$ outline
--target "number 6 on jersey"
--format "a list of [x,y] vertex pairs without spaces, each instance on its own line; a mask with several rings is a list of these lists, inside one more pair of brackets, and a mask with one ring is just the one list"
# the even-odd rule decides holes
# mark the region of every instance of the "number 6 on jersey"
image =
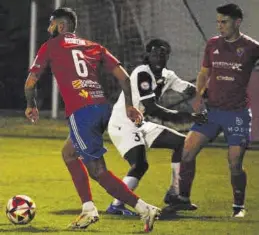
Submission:
[[84,56],[82,52],[83,51],[77,50],[71,50],[73,59],[77,74],[79,75],[77,76],[83,77],[87,77],[88,75],[88,70],[86,64],[86,62],[84,60]]

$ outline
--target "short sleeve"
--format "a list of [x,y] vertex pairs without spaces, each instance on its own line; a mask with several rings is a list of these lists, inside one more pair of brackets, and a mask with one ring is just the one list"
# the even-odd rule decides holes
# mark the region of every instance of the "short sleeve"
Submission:
[[119,60],[110,53],[106,48],[102,47],[102,60],[104,68],[107,72],[111,73],[114,69],[117,66],[121,64]]
[[177,92],[182,93],[186,88],[190,86],[194,86],[194,85],[178,77],[174,71],[170,70],[166,70],[164,69],[162,74],[166,74],[163,76],[165,77],[169,80],[171,85],[170,86],[171,89]]
[[44,43],[40,48],[33,62],[33,63],[30,68],[29,71],[37,74],[41,74],[41,72],[45,69],[47,65],[49,60],[48,55],[47,47],[47,43]]
[[210,54],[211,43],[209,42],[208,42],[205,48],[203,59],[203,61],[202,66],[207,68],[211,68],[212,66],[212,64],[210,56],[211,52]]
[[137,82],[139,94],[140,96],[140,100],[144,100],[153,97],[155,97],[155,94],[152,88],[152,78],[150,74],[148,72],[142,71],[137,74]]

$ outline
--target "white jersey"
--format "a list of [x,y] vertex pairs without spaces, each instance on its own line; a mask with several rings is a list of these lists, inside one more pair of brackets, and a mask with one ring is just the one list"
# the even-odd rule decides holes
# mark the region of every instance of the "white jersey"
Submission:
[[[161,79],[156,80],[154,75],[149,66],[150,65],[140,65],[134,69],[130,77],[133,105],[135,107],[144,113],[145,109],[142,103],[142,101],[149,98],[154,97],[158,100],[166,91],[171,89],[178,92],[182,92],[186,89],[188,85],[194,86],[190,83],[181,79],[176,75],[174,71],[164,68],[162,71],[162,75]],[[112,114],[109,122],[116,124],[124,124],[135,125],[128,118],[126,114],[125,103],[125,97],[122,91],[119,97],[113,108]]]

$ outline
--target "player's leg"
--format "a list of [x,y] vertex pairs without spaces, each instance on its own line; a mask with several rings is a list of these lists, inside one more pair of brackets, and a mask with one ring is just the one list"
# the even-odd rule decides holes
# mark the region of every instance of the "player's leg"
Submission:
[[179,195],[183,198],[188,199],[190,198],[192,182],[193,182],[195,176],[196,166],[196,157],[202,148],[202,147],[208,143],[209,139],[207,136],[199,132],[193,131],[191,131],[187,134],[182,154],[181,166],[180,171],[180,190]]
[[185,137],[186,136],[172,129],[159,125],[158,125],[155,131],[161,130],[161,132],[156,138],[153,142],[150,147],[153,148],[165,148],[174,150],[174,151],[171,156],[171,166],[172,170],[171,179],[171,183],[169,189],[166,194],[164,200],[166,204],[169,204],[170,200],[170,198],[175,196],[179,194],[179,178],[180,164]]
[[[176,131],[161,125],[156,124],[151,122],[146,122],[141,128],[145,135],[145,140],[147,144],[150,148],[166,148],[174,150],[172,157],[172,177],[170,189],[169,189],[164,198],[165,203],[170,205],[175,202],[178,198],[179,190],[179,176],[180,164],[185,137],[186,136]],[[181,210],[196,210],[198,206],[191,204],[188,200],[188,203],[185,203],[185,206],[177,209]]]
[[75,221],[68,226],[74,228],[87,228],[91,224],[96,223],[99,219],[99,215],[97,209],[94,204],[92,198],[88,173],[86,168],[84,164],[80,158],[79,158],[70,138],[68,138],[62,150],[63,159],[70,173],[76,189],[81,200],[82,204],[82,213],[77,217]]
[[[98,212],[92,200],[92,196],[90,192],[90,189],[88,173],[83,160],[87,160],[89,157],[89,153],[93,153],[93,156],[102,156],[106,151],[102,146],[102,140],[100,144],[98,140],[95,139],[93,133],[93,129],[99,125],[101,121],[101,114],[99,110],[94,106],[88,106],[84,108],[77,111],[70,116],[68,121],[70,130],[70,141],[68,141],[63,149],[63,158],[70,173],[78,193],[81,199],[82,203],[82,211],[80,215],[70,225],[71,228],[79,229],[83,228],[87,228],[90,224],[95,223],[99,218]],[[76,158],[79,154],[80,158]]]
[[179,177],[179,195],[176,197],[169,197],[169,206],[164,209],[169,211],[187,210],[196,210],[198,207],[194,204],[192,204],[190,200],[191,188],[195,176],[196,166],[196,157],[199,152],[204,144],[208,143],[208,138],[203,134],[196,132],[192,131],[187,134],[184,145],[182,153],[182,157],[181,161]]
[[209,141],[213,139],[218,135],[221,130],[220,126],[217,120],[217,113],[209,111],[208,114],[208,123],[201,125],[194,124],[191,129],[191,130],[187,135],[185,141],[183,150],[182,155],[180,170],[180,175],[179,186],[180,190],[178,199],[171,203],[171,207],[175,210],[184,209],[190,202],[191,189],[193,181],[195,176],[196,166],[196,157],[200,151]]
[[69,136],[66,141],[62,150],[62,153],[63,159],[70,173],[76,189],[83,205],[87,206],[89,201],[91,205],[92,200],[92,196],[91,192],[89,179],[87,170],[84,164],[77,153]]
[[158,217],[160,213],[160,209],[154,206],[148,204],[142,200],[128,188],[126,184],[112,173],[111,171],[107,170],[103,156],[99,158],[93,159],[85,163],[89,172],[90,176],[100,184],[106,191],[108,193],[112,196],[127,204],[136,210],[144,221],[145,227],[145,231],[149,231],[153,229],[154,220]]
[[224,130],[224,134],[227,140],[229,147],[228,156],[228,160],[231,177],[231,183],[233,191],[233,195],[234,199],[233,204],[233,217],[245,217],[245,197],[247,178],[246,172],[243,168],[243,160],[245,152],[250,140],[250,130],[251,118],[249,110],[245,109],[241,111],[231,112],[222,112],[222,116],[224,116],[224,120],[223,124]]
[[[138,145],[129,150],[124,156],[125,160],[127,160],[130,165],[130,169],[127,174],[122,180],[128,187],[130,189],[133,191],[138,187],[139,182],[147,170],[148,168],[148,163],[146,157],[146,153],[145,146],[143,145]],[[123,202],[117,199],[114,199],[114,200],[107,209],[106,212],[110,214],[124,215],[129,216],[134,216],[138,215],[134,212],[125,207]]]
[[244,217],[246,212],[245,209],[245,196],[247,180],[247,176],[245,171],[242,166],[244,156],[245,152],[245,147],[243,146],[229,146],[228,159],[231,176],[231,183],[233,191],[233,199],[234,197],[233,206],[233,212],[232,216],[235,217],[240,218]]
[[[123,182],[133,191],[137,187],[140,180],[148,168],[148,164],[146,160],[146,152],[143,138],[141,134],[133,123],[129,123],[124,125],[114,124],[111,117],[108,128],[108,132],[113,143],[122,156],[128,161],[131,167],[127,175],[123,178]],[[112,214],[132,216],[136,215],[136,213],[130,210],[124,206],[124,203],[116,198],[109,206],[106,211],[107,213]]]
[[[86,166],[91,177],[95,180],[112,196],[126,203],[137,210],[145,224],[145,229],[152,230],[155,219],[160,213],[159,209],[146,203],[142,200],[129,189],[128,189],[127,185],[114,175],[111,171],[107,170],[103,156],[106,151],[103,146],[103,142],[102,135],[107,125],[109,117],[108,111],[106,106],[102,105],[100,107],[94,106],[88,106],[87,110],[81,117],[83,121],[78,121],[78,125],[76,127],[73,122],[71,127],[75,129],[76,137],[76,142],[74,142],[74,146],[78,147],[78,150],[83,158],[82,160]],[[78,220],[72,223],[72,227],[77,228],[83,227],[87,216],[83,211]],[[87,147],[83,148],[85,144]]]

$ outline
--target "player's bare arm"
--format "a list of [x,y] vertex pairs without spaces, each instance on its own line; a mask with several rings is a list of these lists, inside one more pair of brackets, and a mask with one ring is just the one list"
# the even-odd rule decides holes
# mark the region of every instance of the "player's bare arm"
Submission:
[[209,76],[210,70],[210,68],[202,67],[201,68],[201,69],[199,73],[198,74],[196,84],[196,92],[201,96],[203,95],[204,91],[205,91]]
[[125,96],[125,100],[126,106],[133,106],[132,101],[132,96],[130,82],[129,76],[128,74],[123,67],[119,65],[114,68],[113,72],[112,72],[114,76],[118,79],[121,87],[123,91]]
[[132,121],[139,123],[141,122],[143,118],[141,113],[135,108],[133,107],[132,98],[131,86],[129,76],[128,74],[123,67],[119,65],[120,66],[116,66],[112,72],[112,73],[119,81],[121,87],[124,93],[125,98],[125,102],[127,115]]
[[36,107],[36,98],[35,100],[36,94],[35,87],[38,80],[38,78],[36,74],[34,73],[29,73],[29,74],[26,80],[25,85],[25,94],[27,102],[27,107],[33,108]]
[[170,121],[176,123],[181,123],[188,122],[192,121],[197,123],[200,124],[207,122],[207,118],[206,114],[200,114],[184,112],[173,110],[168,109],[157,104],[154,97],[143,100],[142,101],[142,102],[145,107],[145,115],[148,115],[156,117],[164,121]]
[[192,105],[195,112],[200,112],[201,107],[202,103],[202,96],[204,93],[206,89],[209,76],[210,72],[210,68],[207,68],[202,66],[199,73],[198,74],[196,82],[196,96],[194,100],[193,105]]
[[25,113],[26,117],[34,123],[35,122],[38,120],[39,116],[37,108],[36,99],[36,89],[35,91],[36,84],[38,80],[38,75],[35,73],[29,73],[25,83],[25,89],[24,87],[25,92],[25,96],[27,101],[27,107]]

